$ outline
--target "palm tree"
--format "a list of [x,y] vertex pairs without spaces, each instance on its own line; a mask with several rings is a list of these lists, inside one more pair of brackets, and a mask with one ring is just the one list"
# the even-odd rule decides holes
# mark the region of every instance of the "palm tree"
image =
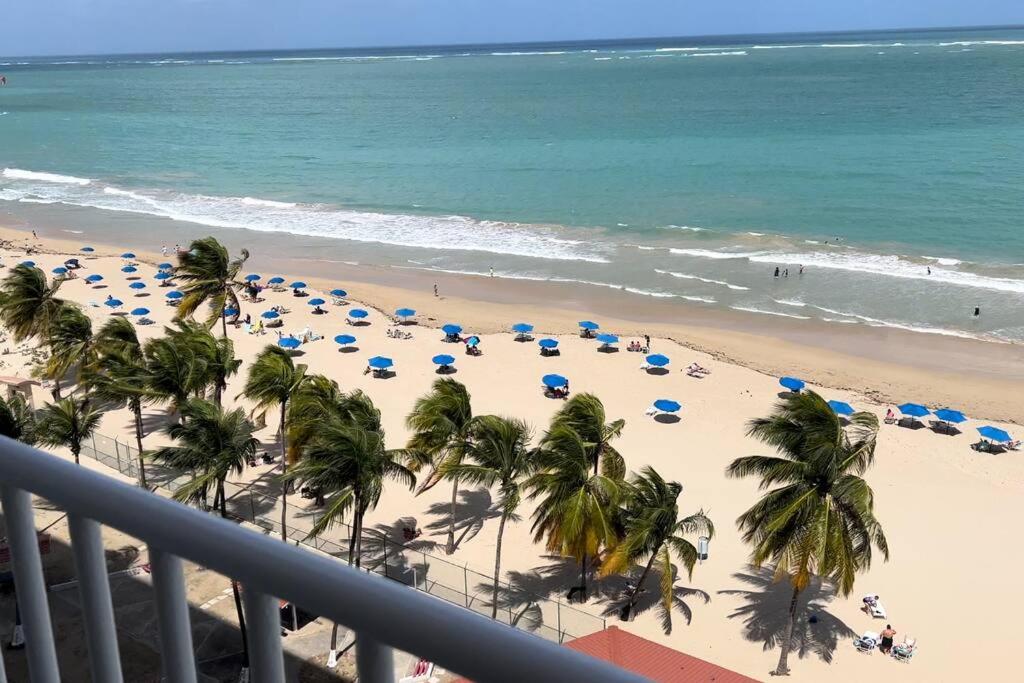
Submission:
[[523,421],[493,416],[483,416],[474,421],[472,431],[472,446],[465,455],[468,462],[446,462],[441,465],[441,473],[446,476],[491,488],[497,486],[502,511],[497,535],[492,603],[492,618],[497,618],[503,532],[507,521],[515,513],[523,496],[523,485],[526,479],[534,471],[534,455],[529,446],[531,434],[528,425]]
[[15,394],[6,401],[0,398],[0,435],[31,445],[36,444],[36,424],[35,415],[21,395]]
[[227,336],[226,321],[223,311],[228,307],[241,311],[236,291],[245,285],[237,279],[242,266],[249,257],[249,252],[243,248],[238,259],[231,259],[227,249],[212,236],[193,241],[187,251],[179,254],[179,263],[174,275],[183,283],[180,288],[184,295],[178,306],[178,316],[184,318],[191,317],[201,304],[207,303],[210,311],[205,323],[211,328],[220,317],[223,336]]
[[571,428],[556,421],[542,440],[537,459],[537,471],[527,483],[531,498],[540,498],[533,515],[534,541],[545,540],[547,549],[575,559],[580,566],[581,585],[569,591],[569,600],[578,592],[584,602],[587,598],[587,563],[604,549],[615,547],[618,542],[616,509],[624,493],[625,483],[621,478],[593,472],[593,446]]
[[380,415],[367,395],[357,391],[345,396],[337,410],[327,415],[317,431],[304,447],[302,457],[286,476],[286,481],[301,482],[327,498],[326,509],[314,525],[307,537],[311,538],[319,535],[340,521],[347,513],[352,512],[352,531],[348,561],[358,568],[361,561],[361,537],[365,513],[375,507],[379,500],[386,480],[397,480],[412,489],[417,478],[408,466],[398,461],[407,457],[406,450],[388,450],[385,445],[385,435],[380,423]]
[[68,397],[46,405],[40,412],[36,424],[36,440],[43,445],[52,447],[67,446],[71,451],[77,465],[79,461],[82,442],[93,434],[103,415],[90,407],[90,397],[87,395],[79,398]]
[[[406,419],[406,425],[413,433],[407,445],[409,450],[421,452],[433,465],[432,471],[420,487],[417,493],[422,493],[435,485],[441,478],[440,472],[444,468],[452,469],[462,461],[470,447],[472,430],[474,423],[470,395],[464,385],[452,379],[444,378],[434,381],[431,392],[417,400],[413,409]],[[446,552],[451,555],[455,550],[455,521],[460,477],[450,472],[447,477],[452,481],[452,491]]]
[[752,544],[751,563],[758,568],[768,562],[774,563],[776,579],[788,577],[793,587],[788,623],[775,675],[786,675],[800,593],[816,575],[831,582],[844,597],[852,592],[856,573],[869,568],[874,545],[887,561],[889,552],[884,533],[873,512],[873,492],[862,476],[873,462],[878,426],[877,416],[863,412],[853,414],[846,429],[824,399],[811,391],[784,398],[769,417],[752,420],[747,433],[777,450],[779,456],[748,456],[735,459],[725,471],[732,477],[759,476],[761,489],[770,489],[736,521],[745,541]]
[[146,476],[143,440],[145,435],[142,414],[142,402],[151,398],[149,373],[138,337],[133,324],[125,318],[115,317],[109,319],[100,329],[96,337],[96,346],[100,353],[95,368],[85,378],[90,391],[97,399],[116,405],[128,406],[133,415],[138,454],[139,487],[148,488]]
[[282,496],[281,530],[282,540],[287,541],[287,509],[288,471],[287,420],[289,401],[308,379],[306,364],[294,364],[292,357],[285,349],[272,345],[268,345],[257,356],[250,369],[242,395],[256,404],[255,409],[264,412],[275,406],[279,408],[279,431],[281,444]]
[[208,385],[208,361],[203,351],[192,344],[184,343],[181,337],[175,337],[173,330],[166,330],[168,335],[148,340],[142,347],[144,361],[147,368],[148,391],[155,402],[170,401],[172,412],[180,413],[181,409],[191,398],[201,396]]
[[72,369],[77,367],[81,375],[96,359],[96,345],[93,337],[91,319],[74,304],[65,303],[57,307],[46,334],[46,341],[50,348],[50,353],[42,367],[42,375],[54,381],[54,397],[60,399],[60,382]]
[[602,472],[608,476],[622,480],[625,475],[625,466],[623,458],[610,442],[620,435],[625,425],[625,421],[620,419],[607,423],[607,418],[603,404],[597,396],[589,393],[582,393],[574,396],[564,404],[552,420],[552,426],[559,425],[568,427],[575,431],[586,444],[595,474]]
[[223,393],[227,386],[227,379],[237,373],[242,361],[235,357],[233,342],[227,337],[215,338],[203,324],[187,321],[178,321],[176,329],[172,328],[167,330],[168,335],[177,346],[189,348],[195,357],[202,359],[203,376],[198,383],[203,386],[198,391],[203,395],[211,386],[213,390],[213,400],[216,405],[221,405]]
[[20,264],[12,269],[9,274],[0,284],[0,321],[11,333],[16,343],[31,338],[44,338],[50,327],[51,322],[65,302],[56,296],[63,279],[56,279],[49,285],[45,275],[39,268]]
[[671,631],[671,615],[674,599],[673,586],[674,578],[672,561],[673,557],[684,566],[691,577],[698,555],[697,549],[684,537],[688,534],[699,534],[711,538],[714,533],[712,521],[701,511],[680,520],[678,501],[683,486],[677,482],[666,482],[656,470],[646,465],[640,473],[633,476],[622,514],[624,537],[601,566],[601,575],[606,576],[624,572],[635,562],[648,558],[645,568],[630,592],[628,600],[622,611],[622,620],[628,620],[637,603],[651,568],[657,561],[661,575],[661,595],[666,617],[665,622],[667,630]]
[[[182,405],[181,414],[185,421],[170,425],[166,431],[179,445],[161,447],[149,454],[150,458],[163,462],[171,467],[191,470],[194,478],[175,492],[174,497],[181,502],[205,503],[207,492],[212,486],[215,490],[214,507],[222,518],[228,518],[224,485],[229,474],[241,474],[248,460],[256,453],[259,442],[253,435],[253,426],[241,408],[228,411],[206,400],[192,400]],[[245,622],[237,582],[231,581],[243,647],[243,676],[249,667],[249,654]]]

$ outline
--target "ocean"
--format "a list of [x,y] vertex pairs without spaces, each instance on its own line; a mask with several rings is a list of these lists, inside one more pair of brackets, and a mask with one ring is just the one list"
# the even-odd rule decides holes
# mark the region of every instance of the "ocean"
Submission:
[[756,315],[900,329],[1002,342],[1024,342],[1024,29],[986,30],[766,36],[558,44],[365,50],[32,58],[0,58],[9,85],[0,88],[0,213],[30,224],[71,211],[139,219],[127,245],[153,249],[172,240],[159,220],[332,239],[323,258],[389,267],[580,283],[698,306],[719,307]]

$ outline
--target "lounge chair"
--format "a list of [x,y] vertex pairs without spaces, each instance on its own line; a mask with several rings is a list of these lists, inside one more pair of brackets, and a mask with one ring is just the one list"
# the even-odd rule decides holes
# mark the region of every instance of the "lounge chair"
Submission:
[[420,658],[414,667],[409,676],[399,679],[399,683],[423,683],[432,680],[434,664],[426,659]]
[[143,316],[137,320],[137,325],[151,325],[155,324],[153,320],[147,317]]
[[893,646],[891,653],[893,658],[902,662],[910,662],[916,651],[916,639],[906,635],[903,642]]
[[652,406],[648,407],[644,413],[645,416],[655,416],[661,412],[655,406],[651,405]]
[[854,647],[860,652],[871,654],[878,646],[881,639],[879,633],[868,631],[854,640]]

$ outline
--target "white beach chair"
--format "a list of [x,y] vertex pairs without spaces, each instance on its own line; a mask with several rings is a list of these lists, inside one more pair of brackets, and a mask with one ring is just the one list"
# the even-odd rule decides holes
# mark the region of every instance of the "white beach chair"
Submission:
[[653,405],[649,406],[644,413],[645,416],[654,416],[661,412]]
[[399,679],[399,683],[425,683],[436,679],[433,678],[434,663],[421,658],[417,662],[409,676]]
[[860,652],[871,654],[878,646],[881,640],[879,632],[867,631],[861,636],[855,639],[854,642],[855,648]]
[[893,658],[899,661],[906,663],[910,661],[916,652],[916,638],[906,636],[903,642],[893,646],[891,653]]

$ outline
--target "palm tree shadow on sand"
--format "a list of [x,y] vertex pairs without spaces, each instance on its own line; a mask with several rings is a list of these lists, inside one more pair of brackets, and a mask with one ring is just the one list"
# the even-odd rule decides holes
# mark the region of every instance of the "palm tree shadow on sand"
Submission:
[[[720,590],[718,594],[739,596],[746,602],[734,610],[728,618],[744,620],[744,635],[749,641],[762,643],[765,652],[780,647],[788,622],[788,613],[792,592],[791,584],[787,580],[775,581],[771,569],[758,569],[751,567],[748,572],[737,572],[732,576],[751,589]],[[831,662],[840,638],[846,639],[855,637],[856,633],[841,620],[827,611],[827,605],[836,597],[833,589],[816,577],[807,588],[801,592],[797,619],[792,642],[792,650],[802,659],[814,654],[827,663]]]
[[[476,536],[482,529],[487,520],[500,518],[501,510],[495,506],[489,489],[482,487],[475,490],[460,489],[455,509],[455,549]],[[446,536],[451,512],[450,501],[432,503],[426,514],[436,518],[425,526],[425,530],[433,536]]]
[[[642,588],[635,605],[629,613],[630,622],[639,615],[655,609],[664,634],[670,634],[673,628],[672,613],[679,613],[688,625],[693,621],[693,611],[686,599],[696,598],[706,605],[712,598],[706,591],[692,587],[673,585],[671,612],[665,606],[660,587],[662,576],[658,569],[652,568]],[[642,572],[642,568],[634,566],[628,575],[618,575],[608,577],[602,581],[604,596],[597,601],[604,607],[602,614],[607,617],[620,618],[629,603],[630,591]],[[674,564],[672,568],[678,580],[678,572]]]

